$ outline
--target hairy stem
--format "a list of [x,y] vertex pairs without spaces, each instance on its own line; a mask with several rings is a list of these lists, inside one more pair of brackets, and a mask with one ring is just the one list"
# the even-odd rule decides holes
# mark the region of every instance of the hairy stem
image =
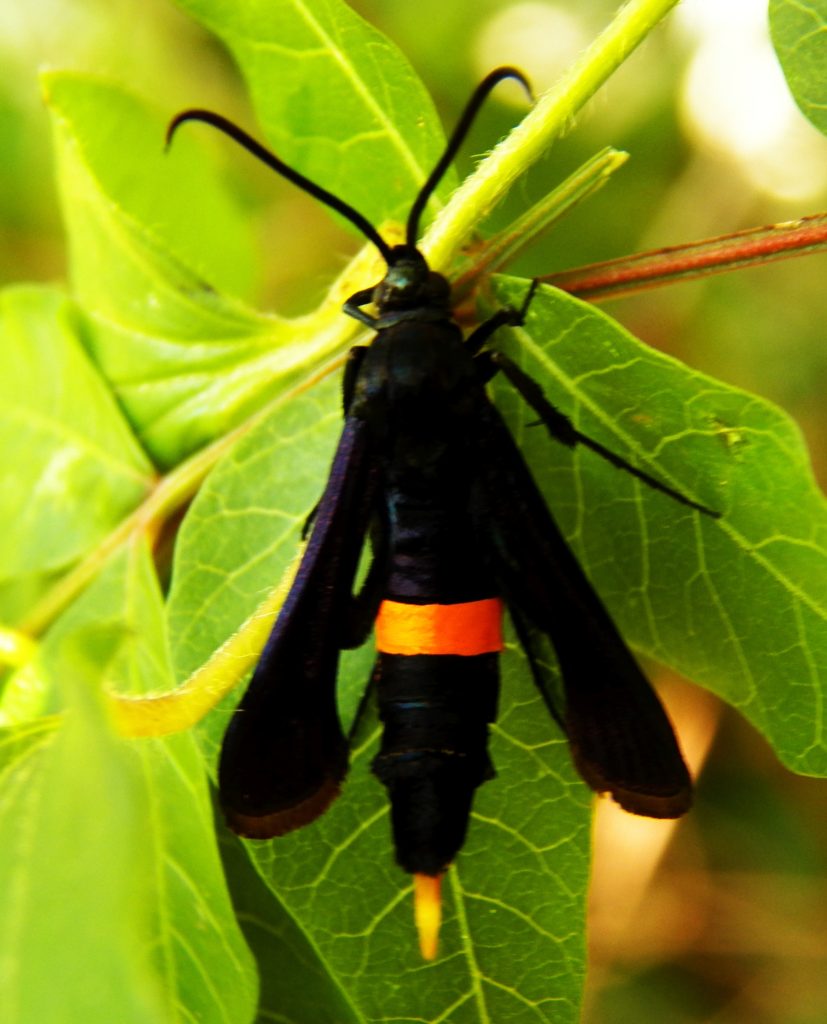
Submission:
[[555,85],[544,94],[524,120],[502,141],[457,190],[425,236],[421,247],[434,269],[445,268],[453,255],[519,175],[525,172],[571,124],[571,120],[587,101],[679,0],[628,0],[610,24]]

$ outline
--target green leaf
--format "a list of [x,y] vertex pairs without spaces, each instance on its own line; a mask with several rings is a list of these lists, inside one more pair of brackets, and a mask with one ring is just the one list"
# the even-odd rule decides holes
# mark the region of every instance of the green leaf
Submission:
[[87,75],[64,73],[46,76],[49,104],[55,115],[61,193],[71,241],[73,285],[89,321],[84,340],[127,413],[140,440],[156,461],[167,467],[237,425],[282,389],[293,374],[341,344],[340,335],[353,328],[343,325],[335,302],[312,318],[290,322],[255,312],[213,289],[227,279],[224,263],[244,265],[231,211],[193,138],[178,139],[166,158],[163,153],[164,119],[118,87]]
[[827,0],[809,0],[805,3],[789,0],[769,0],[769,15],[772,40],[792,94],[801,111],[823,134],[827,134],[827,77],[824,72],[827,65]]
[[67,701],[66,720],[57,732],[32,743],[4,742],[0,818],[5,840],[0,846],[0,882],[5,898],[0,930],[3,970],[0,979],[0,1017],[14,1024],[38,1024],[42,1021],[141,1024],[155,1024],[161,1020],[161,991],[150,968],[147,954],[149,934],[144,905],[151,888],[143,825],[145,818],[136,763],[124,754],[123,745],[109,735],[99,702],[94,697],[94,680],[101,668],[88,654],[94,639],[86,634],[64,649],[60,664]]
[[[140,226],[140,232],[215,288],[242,296],[250,291],[255,262],[251,230],[246,216],[233,204],[208,163],[197,158],[197,149],[187,146],[181,153],[176,146],[165,152],[165,129],[168,118],[117,83],[86,72],[47,72],[42,79],[46,101],[60,130],[69,132],[69,138],[61,137],[62,148],[68,146],[93,178],[98,190],[107,197],[111,209],[94,211],[101,217],[107,215],[112,250],[129,240],[117,237],[116,229],[127,230],[131,224]],[[122,266],[95,262],[88,250],[89,239],[73,228],[71,205],[65,207],[69,221],[73,280],[81,295],[104,297],[108,279],[116,272],[140,274],[143,267],[128,267],[129,251],[120,253]],[[129,277],[117,291],[118,298],[140,301],[140,291],[129,294]]]
[[[533,416],[505,384],[496,393],[569,541],[626,637],[640,650],[713,690],[740,710],[761,730],[787,765],[800,772],[827,775],[827,747],[820,719],[827,668],[827,503],[815,483],[800,432],[787,416],[768,402],[714,380],[644,346],[602,312],[567,295],[543,287],[534,300],[525,330],[515,333],[511,354],[581,431],[684,494],[722,513],[719,520],[696,514],[580,449],[572,453],[551,442],[543,430],[525,428]],[[527,283],[505,280],[496,292],[499,301],[518,305]]]
[[77,338],[77,316],[71,304],[58,291],[34,286],[8,290],[0,296],[0,443],[4,454],[0,495],[0,520],[4,525],[0,540],[0,585],[3,591],[3,613],[13,619],[19,611],[17,604],[54,574],[69,567],[135,507],[152,485],[152,468],[136,442],[110,392]]
[[234,904],[246,938],[259,964],[261,987],[257,1021],[283,1020],[294,1022],[311,1021],[316,1024],[355,1024],[359,1019],[349,1002],[345,991],[335,985],[313,946],[256,871],[242,842],[224,830],[220,838],[224,867]]
[[[303,521],[318,497],[341,426],[341,415],[337,407],[338,381],[331,377],[319,386],[289,402],[250,431],[204,482],[182,526],[176,546],[168,613],[173,662],[178,678],[187,676],[203,663],[205,651],[213,651],[226,638],[228,621],[240,626],[265,591],[274,587],[296,550]],[[200,555],[209,549],[210,554],[205,562]],[[236,517],[243,517],[243,523],[235,527]]]
[[[438,159],[443,144],[439,122],[429,95],[402,53],[385,37],[339,0],[323,0],[310,4],[296,0],[251,0],[243,4],[217,4],[210,0],[179,0],[179,5],[218,35],[231,50],[243,73],[266,136],[280,156],[327,189],[346,200],[377,225],[386,219],[405,217],[417,191]],[[446,196],[456,180],[450,174],[439,191]]]
[[[135,692],[170,688],[162,601],[147,548],[138,543],[122,550],[90,589],[57,622],[43,643],[43,663],[61,667],[67,651],[82,650],[90,662],[82,681],[96,710],[79,737],[73,738],[72,717],[53,742],[60,759],[34,765],[19,759],[9,764],[5,793],[10,793],[8,834],[22,835],[7,870],[25,878],[25,893],[7,937],[10,946],[23,943],[30,974],[24,971],[11,990],[17,1000],[46,999],[42,963],[53,961],[60,975],[76,977],[77,1000],[98,992],[101,1016],[54,1012],[4,1017],[10,1021],[143,1020],[126,1010],[155,990],[156,1015],[145,1019],[214,1022],[251,1020],[255,1003],[255,974],[228,897],[217,850],[212,813],[202,759],[192,734],[142,741],[115,740],[93,696],[104,682]],[[114,655],[96,657],[89,638],[101,631],[119,637]],[[78,932],[78,921],[93,934],[94,941],[112,948],[99,957]],[[55,984],[54,1000],[63,996],[62,985]],[[66,877],[82,870],[89,880]],[[100,876],[102,892],[93,882]]]

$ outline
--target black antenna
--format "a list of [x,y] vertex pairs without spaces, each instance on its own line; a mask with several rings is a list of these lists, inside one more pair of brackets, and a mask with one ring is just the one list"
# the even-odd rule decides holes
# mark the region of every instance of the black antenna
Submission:
[[166,145],[169,146],[178,127],[183,123],[189,121],[203,122],[219,130],[290,182],[342,215],[361,231],[364,236],[376,246],[388,265],[393,262],[392,249],[370,222],[354,208],[341,199],[296,171],[242,129],[221,115],[208,110],[193,108],[179,113],[169,124],[166,135]]
[[[287,180],[346,218],[377,248],[388,265],[392,265],[395,259],[393,248],[384,240],[370,221],[349,204],[295,170],[233,122],[219,114],[205,109],[193,108],[179,113],[169,124],[166,135],[166,147],[170,145],[177,130],[183,122],[194,121],[205,123],[219,130]],[[415,249],[421,215],[427,203],[457,152],[469,130],[479,109],[494,87],[504,79],[511,78],[520,82],[531,98],[531,88],[523,73],[512,67],[504,66],[491,71],[474,91],[438,162],[417,195],[409,214],[406,229],[406,245]]]
[[415,249],[421,214],[439,182],[456,155],[480,108],[492,90],[502,81],[509,78],[519,81],[525,89],[530,99],[533,99],[531,87],[525,76],[516,68],[504,66],[491,71],[477,87],[468,102],[451,136],[441,157],[419,192],[409,213],[406,230],[406,244]]

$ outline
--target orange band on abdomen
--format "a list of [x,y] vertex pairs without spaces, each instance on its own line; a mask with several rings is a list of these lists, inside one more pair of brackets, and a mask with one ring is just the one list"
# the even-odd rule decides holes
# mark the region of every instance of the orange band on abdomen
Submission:
[[416,605],[387,600],[381,603],[375,625],[377,650],[382,653],[408,655],[459,655],[470,656],[501,651],[503,647],[502,634],[502,602],[498,597],[452,604]]

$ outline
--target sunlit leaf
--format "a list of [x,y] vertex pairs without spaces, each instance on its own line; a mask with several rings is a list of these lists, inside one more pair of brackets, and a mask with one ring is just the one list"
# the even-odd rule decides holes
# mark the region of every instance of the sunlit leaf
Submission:
[[[737,707],[767,736],[784,762],[800,772],[827,774],[827,749],[820,725],[820,710],[827,678],[827,503],[817,487],[798,428],[772,404],[698,373],[642,345],[602,312],[569,296],[544,289],[537,295],[524,331],[515,332],[515,357],[581,430],[682,493],[722,513],[718,521],[697,514],[607,465],[590,451],[567,452],[548,440],[542,429],[525,426],[533,417],[505,385],[498,385],[498,398],[509,407],[512,426],[576,552],[625,634],[638,649],[710,688]],[[497,292],[502,301],[517,303],[526,285],[510,282]]]
[[[57,674],[58,688],[68,706],[65,719],[48,741],[22,752],[18,746],[4,764],[4,834],[18,838],[4,845],[3,891],[20,890],[14,913],[5,914],[4,963],[19,957],[23,965],[10,983],[10,997],[21,1007],[14,1021],[77,1020],[198,1020],[203,1022],[250,1019],[255,1001],[255,976],[229,900],[220,866],[203,763],[192,734],[138,742],[115,739],[104,716],[98,693],[103,683],[136,692],[170,687],[161,599],[147,550],[141,544],[121,552],[98,581],[59,620],[44,641],[43,658]],[[53,984],[43,985],[43,965],[49,963]],[[108,647],[97,642],[97,636],[116,638]],[[76,650],[84,653],[79,669],[74,668]]]
[[[377,223],[385,219],[403,217],[417,191],[438,158],[442,145],[440,127],[431,99],[403,54],[385,37],[339,0],[324,0],[311,4],[289,0],[253,0],[242,5],[216,4],[209,0],[180,0],[178,4],[209,27],[228,45],[244,74],[265,134],[280,156]],[[446,195],[453,183],[450,174],[439,191]]]
[[0,582],[5,598],[5,614],[14,620],[18,601],[57,571],[64,571],[133,509],[153,483],[152,468],[131,433],[106,383],[83,349],[77,334],[77,315],[70,302],[58,291],[33,286],[7,290],[0,298],[0,443],[3,453],[0,493]]
[[93,684],[102,667],[93,654],[100,638],[86,631],[64,647],[59,663],[67,708],[62,727],[23,745],[18,732],[2,737],[2,801],[0,812],[5,840],[0,846],[0,879],[5,902],[0,927],[3,972],[0,981],[0,1010],[4,1019],[19,1024],[79,1020],[100,1024],[116,1019],[127,1024],[156,1024],[162,1009],[161,989],[149,963],[146,903],[151,887],[150,865],[143,827],[148,811],[142,800],[139,765],[108,731]]
[[285,379],[338,344],[338,336],[330,331],[331,312],[321,311],[311,322],[286,320],[256,312],[215,288],[227,280],[226,268],[245,264],[234,214],[193,138],[178,138],[167,157],[163,152],[164,119],[121,88],[91,76],[63,73],[46,77],[48,101],[55,117],[61,191],[69,230],[74,288],[89,322],[85,341],[127,412],[140,440],[159,463],[170,465],[230,429],[285,387]]

